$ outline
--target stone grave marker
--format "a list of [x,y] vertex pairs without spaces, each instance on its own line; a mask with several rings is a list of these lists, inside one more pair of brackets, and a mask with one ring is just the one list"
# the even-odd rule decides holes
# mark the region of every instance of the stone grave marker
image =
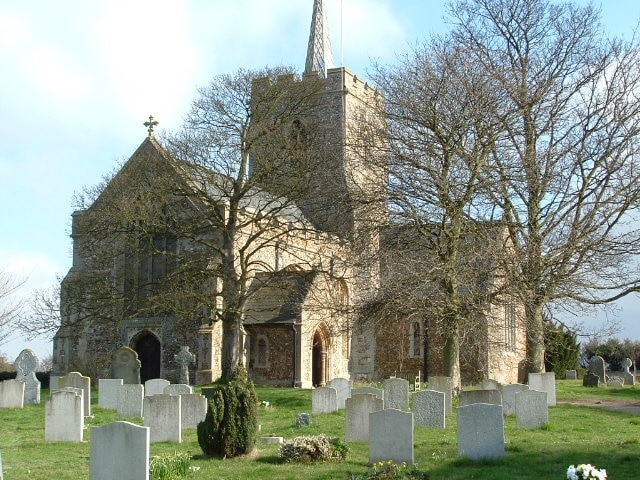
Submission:
[[451,377],[441,376],[432,376],[428,378],[428,388],[431,390],[443,392],[445,395],[445,412],[447,415],[452,413],[452,405],[453,385]]
[[606,374],[605,363],[603,357],[599,356],[592,356],[589,362],[588,372],[593,374],[598,375],[601,384],[606,384]]
[[600,383],[600,379],[598,375],[591,373],[586,373],[583,378],[583,386],[586,387],[598,387]]
[[476,403],[480,403],[502,405],[502,395],[500,390],[490,389],[492,390],[464,390],[460,392],[460,401],[459,406],[464,406]]
[[112,379],[122,378],[124,384],[140,384],[140,372],[141,364],[136,351],[131,348],[123,346],[115,350],[112,355],[111,364],[111,369],[110,374]]
[[516,424],[518,428],[532,429],[536,429],[548,423],[548,406],[547,393],[535,390],[524,390],[516,394],[515,400],[516,412]]
[[167,394],[174,395],[189,394],[193,394],[193,388],[186,384],[168,384],[164,389],[162,393]]
[[318,387],[312,390],[312,414],[327,413],[331,413],[337,411],[337,393],[335,388],[329,387]]
[[121,417],[143,417],[143,409],[144,387],[140,384],[122,384],[118,390],[117,407],[118,415]]
[[626,358],[622,360],[621,364],[623,368],[623,376],[625,385],[635,385],[635,378],[634,374],[630,372],[630,368],[634,364],[630,358]]
[[157,378],[151,379],[146,381],[144,385],[145,389],[145,396],[152,396],[158,394],[163,394],[164,390],[170,383],[168,380]]
[[355,394],[345,401],[345,442],[369,442],[369,422],[371,413],[383,410],[383,400],[370,393]]
[[335,378],[329,381],[328,386],[336,389],[337,399],[337,403],[338,409],[345,409],[345,400],[350,397],[352,388],[353,382],[345,378],[339,378]]
[[306,426],[310,426],[311,424],[311,418],[309,414],[307,413],[298,413],[296,419],[296,427],[300,428]]
[[60,379],[64,377],[62,377],[57,375],[50,375],[49,380],[49,387],[50,391],[55,390],[60,388]]
[[179,352],[174,355],[174,360],[178,363],[179,367],[179,382],[182,384],[189,384],[189,364],[196,362],[196,355],[189,351],[189,346],[181,346]]
[[515,416],[515,400],[516,394],[524,390],[528,390],[529,386],[525,384],[508,384],[510,385],[505,385],[501,388],[502,398],[503,412],[504,416]]
[[123,421],[119,421],[98,427],[92,427],[90,443],[90,480],[149,480],[150,432],[150,428]]
[[481,382],[480,389],[485,390],[499,390],[502,385],[501,383],[495,380],[491,379],[486,379]]
[[430,428],[445,428],[445,393],[433,390],[423,390],[418,392],[414,392],[412,396],[412,410],[414,414],[415,425]]
[[574,369],[568,369],[570,370],[566,370],[565,377],[565,379],[570,380],[576,380],[577,378],[577,371]]
[[101,408],[112,409],[117,409],[119,387],[123,385],[123,379],[120,378],[116,379],[98,379],[98,404]]
[[610,377],[607,383],[608,386],[620,388],[621,387],[623,387],[624,383],[624,379],[621,377],[615,376],[611,376],[613,377]]
[[143,405],[144,421],[144,425],[150,427],[150,442],[161,442],[166,441],[181,442],[181,395],[175,395],[158,394],[150,396],[145,396]]
[[78,372],[71,372],[60,379],[59,386],[62,388],[66,387],[79,388],[83,390],[84,412],[84,416],[91,416],[91,381],[90,377],[84,376]]
[[13,363],[17,373],[16,380],[23,382],[25,384],[24,397],[24,404],[40,404],[41,383],[36,377],[36,371],[39,365],[39,359],[31,349],[23,349]]
[[83,393],[81,389],[69,388],[54,390],[45,401],[45,441],[50,442],[62,441],[69,442],[83,442],[84,416],[84,410]]
[[351,390],[351,396],[358,394],[365,393],[369,393],[374,395],[378,398],[382,400],[384,400],[384,391],[381,389],[376,388],[372,387],[360,387]]
[[5,478],[3,473],[2,460],[2,451],[0,448],[0,480]]
[[369,416],[369,442],[370,448],[369,463],[373,464],[377,462],[391,460],[397,463],[405,462],[410,465],[414,465],[414,433],[413,429],[414,423],[413,414],[396,409],[386,409],[371,413]]
[[204,421],[207,412],[208,402],[206,397],[200,394],[180,394],[181,400],[181,429],[195,429],[200,422]]
[[383,381],[384,401],[384,408],[389,409],[408,410],[409,406],[409,383],[407,380],[400,378],[390,378]]
[[528,384],[531,390],[543,391],[547,393],[548,406],[556,406],[555,372],[548,372],[546,373],[529,373],[528,380]]
[[0,381],[0,408],[23,408],[24,404],[24,398],[25,384],[15,379]]
[[460,456],[476,460],[503,458],[505,454],[504,439],[504,423],[502,406],[493,404],[474,403],[457,408],[458,428],[458,452]]

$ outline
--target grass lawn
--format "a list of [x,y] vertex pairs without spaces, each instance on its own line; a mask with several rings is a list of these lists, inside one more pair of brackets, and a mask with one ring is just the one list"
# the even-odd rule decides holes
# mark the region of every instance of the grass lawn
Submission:
[[[446,479],[484,479],[488,480],[523,479],[566,479],[566,468],[571,464],[588,463],[607,470],[609,480],[630,480],[640,478],[640,416],[590,407],[560,404],[549,409],[550,424],[539,430],[517,429],[514,418],[505,419],[506,457],[498,461],[474,462],[457,457],[456,414],[448,416],[445,430],[416,427],[414,434],[415,459],[420,469],[428,472],[431,480]],[[0,447],[5,480],[32,480],[47,479],[66,480],[87,479],[89,468],[89,447],[91,427],[119,420],[115,412],[99,408],[95,397],[92,407],[93,417],[85,419],[86,430],[83,443],[44,443],[44,401],[49,391],[43,390],[41,405],[28,405],[21,409],[0,409]],[[189,474],[188,479],[275,479],[280,480],[349,479],[350,474],[364,474],[368,461],[368,443],[352,443],[346,461],[314,464],[285,464],[279,458],[279,446],[258,443],[256,451],[251,456],[232,459],[206,458],[201,454],[195,430],[185,430],[181,444],[167,442],[151,444],[151,455],[189,452],[193,457],[192,465],[201,468]],[[298,435],[326,433],[330,436],[344,438],[344,412],[312,416],[312,426],[301,428],[295,426],[297,412],[311,412],[311,395],[309,390],[257,386],[259,400],[268,400],[272,406],[259,410],[263,436],[273,434],[288,439]],[[610,388],[583,388],[580,380],[562,380],[557,382],[557,401],[587,397],[640,403],[640,387]],[[125,419],[140,424],[142,419]]]

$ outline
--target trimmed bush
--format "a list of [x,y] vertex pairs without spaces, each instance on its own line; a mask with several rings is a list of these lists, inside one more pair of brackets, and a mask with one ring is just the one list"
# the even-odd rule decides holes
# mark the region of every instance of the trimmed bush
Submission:
[[347,444],[338,439],[321,434],[310,436],[299,436],[283,443],[280,450],[280,457],[287,462],[310,462],[334,460],[344,460],[349,450]]

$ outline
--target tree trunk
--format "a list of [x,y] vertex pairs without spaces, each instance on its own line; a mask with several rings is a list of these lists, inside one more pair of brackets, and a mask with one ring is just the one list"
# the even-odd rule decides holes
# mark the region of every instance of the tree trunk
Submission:
[[227,380],[231,378],[241,358],[241,345],[240,318],[235,318],[235,315],[230,315],[231,318],[223,320],[223,331],[221,359],[221,378]]
[[460,347],[459,342],[459,330],[457,324],[447,329],[443,352],[443,374],[451,378],[453,387],[455,389],[461,387],[461,382],[459,356],[459,351]]
[[527,304],[525,308],[527,335],[526,340],[527,373],[541,373],[545,372],[544,356],[545,358],[544,331],[543,302],[535,301]]

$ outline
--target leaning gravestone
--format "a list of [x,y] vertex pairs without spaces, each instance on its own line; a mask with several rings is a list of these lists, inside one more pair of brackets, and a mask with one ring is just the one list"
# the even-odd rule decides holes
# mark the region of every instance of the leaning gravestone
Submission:
[[207,412],[208,402],[206,397],[200,394],[180,394],[181,402],[181,429],[195,429],[200,422],[204,421]]
[[124,384],[140,384],[140,372],[141,364],[136,351],[131,348],[123,346],[114,351],[112,355],[110,375],[112,379],[122,379]]
[[453,383],[451,377],[441,376],[433,376],[428,378],[428,388],[431,390],[443,392],[445,395],[445,414],[452,414],[452,405]]
[[464,390],[460,392],[460,401],[459,406],[464,406],[476,403],[480,403],[502,405],[502,396],[500,391],[495,389],[489,390]]
[[548,408],[547,393],[534,390],[524,390],[516,394],[515,403],[516,401],[516,424],[518,428],[535,429],[539,428],[548,423]]
[[505,456],[504,441],[504,422],[502,409],[500,405],[476,403],[457,408],[458,428],[458,452],[461,457],[465,457],[475,460],[502,458]]
[[328,386],[336,389],[337,399],[337,403],[338,409],[345,409],[345,400],[350,397],[353,382],[347,379],[343,378],[335,378],[329,381]]
[[83,442],[84,416],[83,394],[81,389],[68,388],[68,389],[54,390],[45,402],[45,441],[50,442],[62,441],[69,442]]
[[589,364],[588,372],[593,374],[598,375],[600,383],[606,384],[606,374],[605,363],[603,357],[599,356],[594,356],[590,359]]
[[119,387],[123,385],[123,379],[98,379],[98,404],[101,408],[112,409],[117,409],[118,393]]
[[409,383],[407,380],[400,378],[390,378],[383,381],[384,401],[384,408],[389,409],[408,410],[409,406]]
[[529,373],[528,380],[528,384],[531,390],[535,390],[545,392],[547,393],[547,401],[549,406],[556,406],[555,372],[547,372],[545,373]]
[[161,442],[166,441],[181,442],[181,395],[173,395],[158,394],[150,396],[145,396],[143,409],[144,415],[144,425],[150,427],[150,442]]
[[171,383],[164,379],[156,378],[152,379],[146,381],[144,385],[145,389],[145,396],[151,396],[159,394],[163,394],[164,390]]
[[370,450],[369,463],[372,464],[382,461],[393,461],[399,464],[405,462],[409,465],[414,465],[414,433],[413,429],[414,423],[413,414],[409,412],[405,412],[395,409],[385,409],[369,414],[369,438]]
[[179,353],[174,355],[174,360],[178,363],[179,367],[179,382],[183,384],[189,384],[189,370],[188,368],[190,364],[195,362],[196,358],[195,354],[191,353],[188,346],[181,346]]
[[630,368],[633,364],[632,359],[626,358],[622,360],[621,364],[623,368],[623,376],[625,385],[635,385],[635,375],[630,372]]
[[118,421],[99,427],[92,427],[90,443],[90,480],[149,480],[150,428],[122,421]]
[[412,396],[412,410],[414,414],[415,424],[419,426],[430,428],[445,428],[445,393],[432,390],[421,390],[423,391],[414,392]]
[[91,416],[91,381],[90,377],[84,376],[78,372],[70,372],[65,377],[61,377],[59,385],[62,388],[66,387],[79,388],[83,390],[84,412],[84,416]]
[[525,390],[529,390],[529,386],[525,384],[508,384],[510,385],[505,385],[501,388],[502,398],[503,412],[504,416],[515,416],[515,398],[518,393]]
[[586,387],[598,387],[600,383],[600,377],[597,375],[592,373],[588,373],[584,375],[583,380],[583,386]]
[[41,383],[36,377],[36,371],[39,365],[39,359],[31,349],[23,349],[13,363],[17,373],[16,380],[23,382],[25,384],[24,397],[24,404],[40,404]]
[[118,392],[117,409],[119,417],[142,417],[143,413],[144,386],[140,384],[125,384],[119,387]]
[[370,393],[355,394],[345,401],[345,442],[368,442],[370,437],[369,434],[369,422],[371,413],[383,410],[383,400]]
[[24,404],[24,395],[25,385],[24,383],[14,379],[0,381],[0,408],[23,408]]
[[327,413],[337,412],[337,393],[335,388],[327,387],[318,387],[312,390],[312,414]]

